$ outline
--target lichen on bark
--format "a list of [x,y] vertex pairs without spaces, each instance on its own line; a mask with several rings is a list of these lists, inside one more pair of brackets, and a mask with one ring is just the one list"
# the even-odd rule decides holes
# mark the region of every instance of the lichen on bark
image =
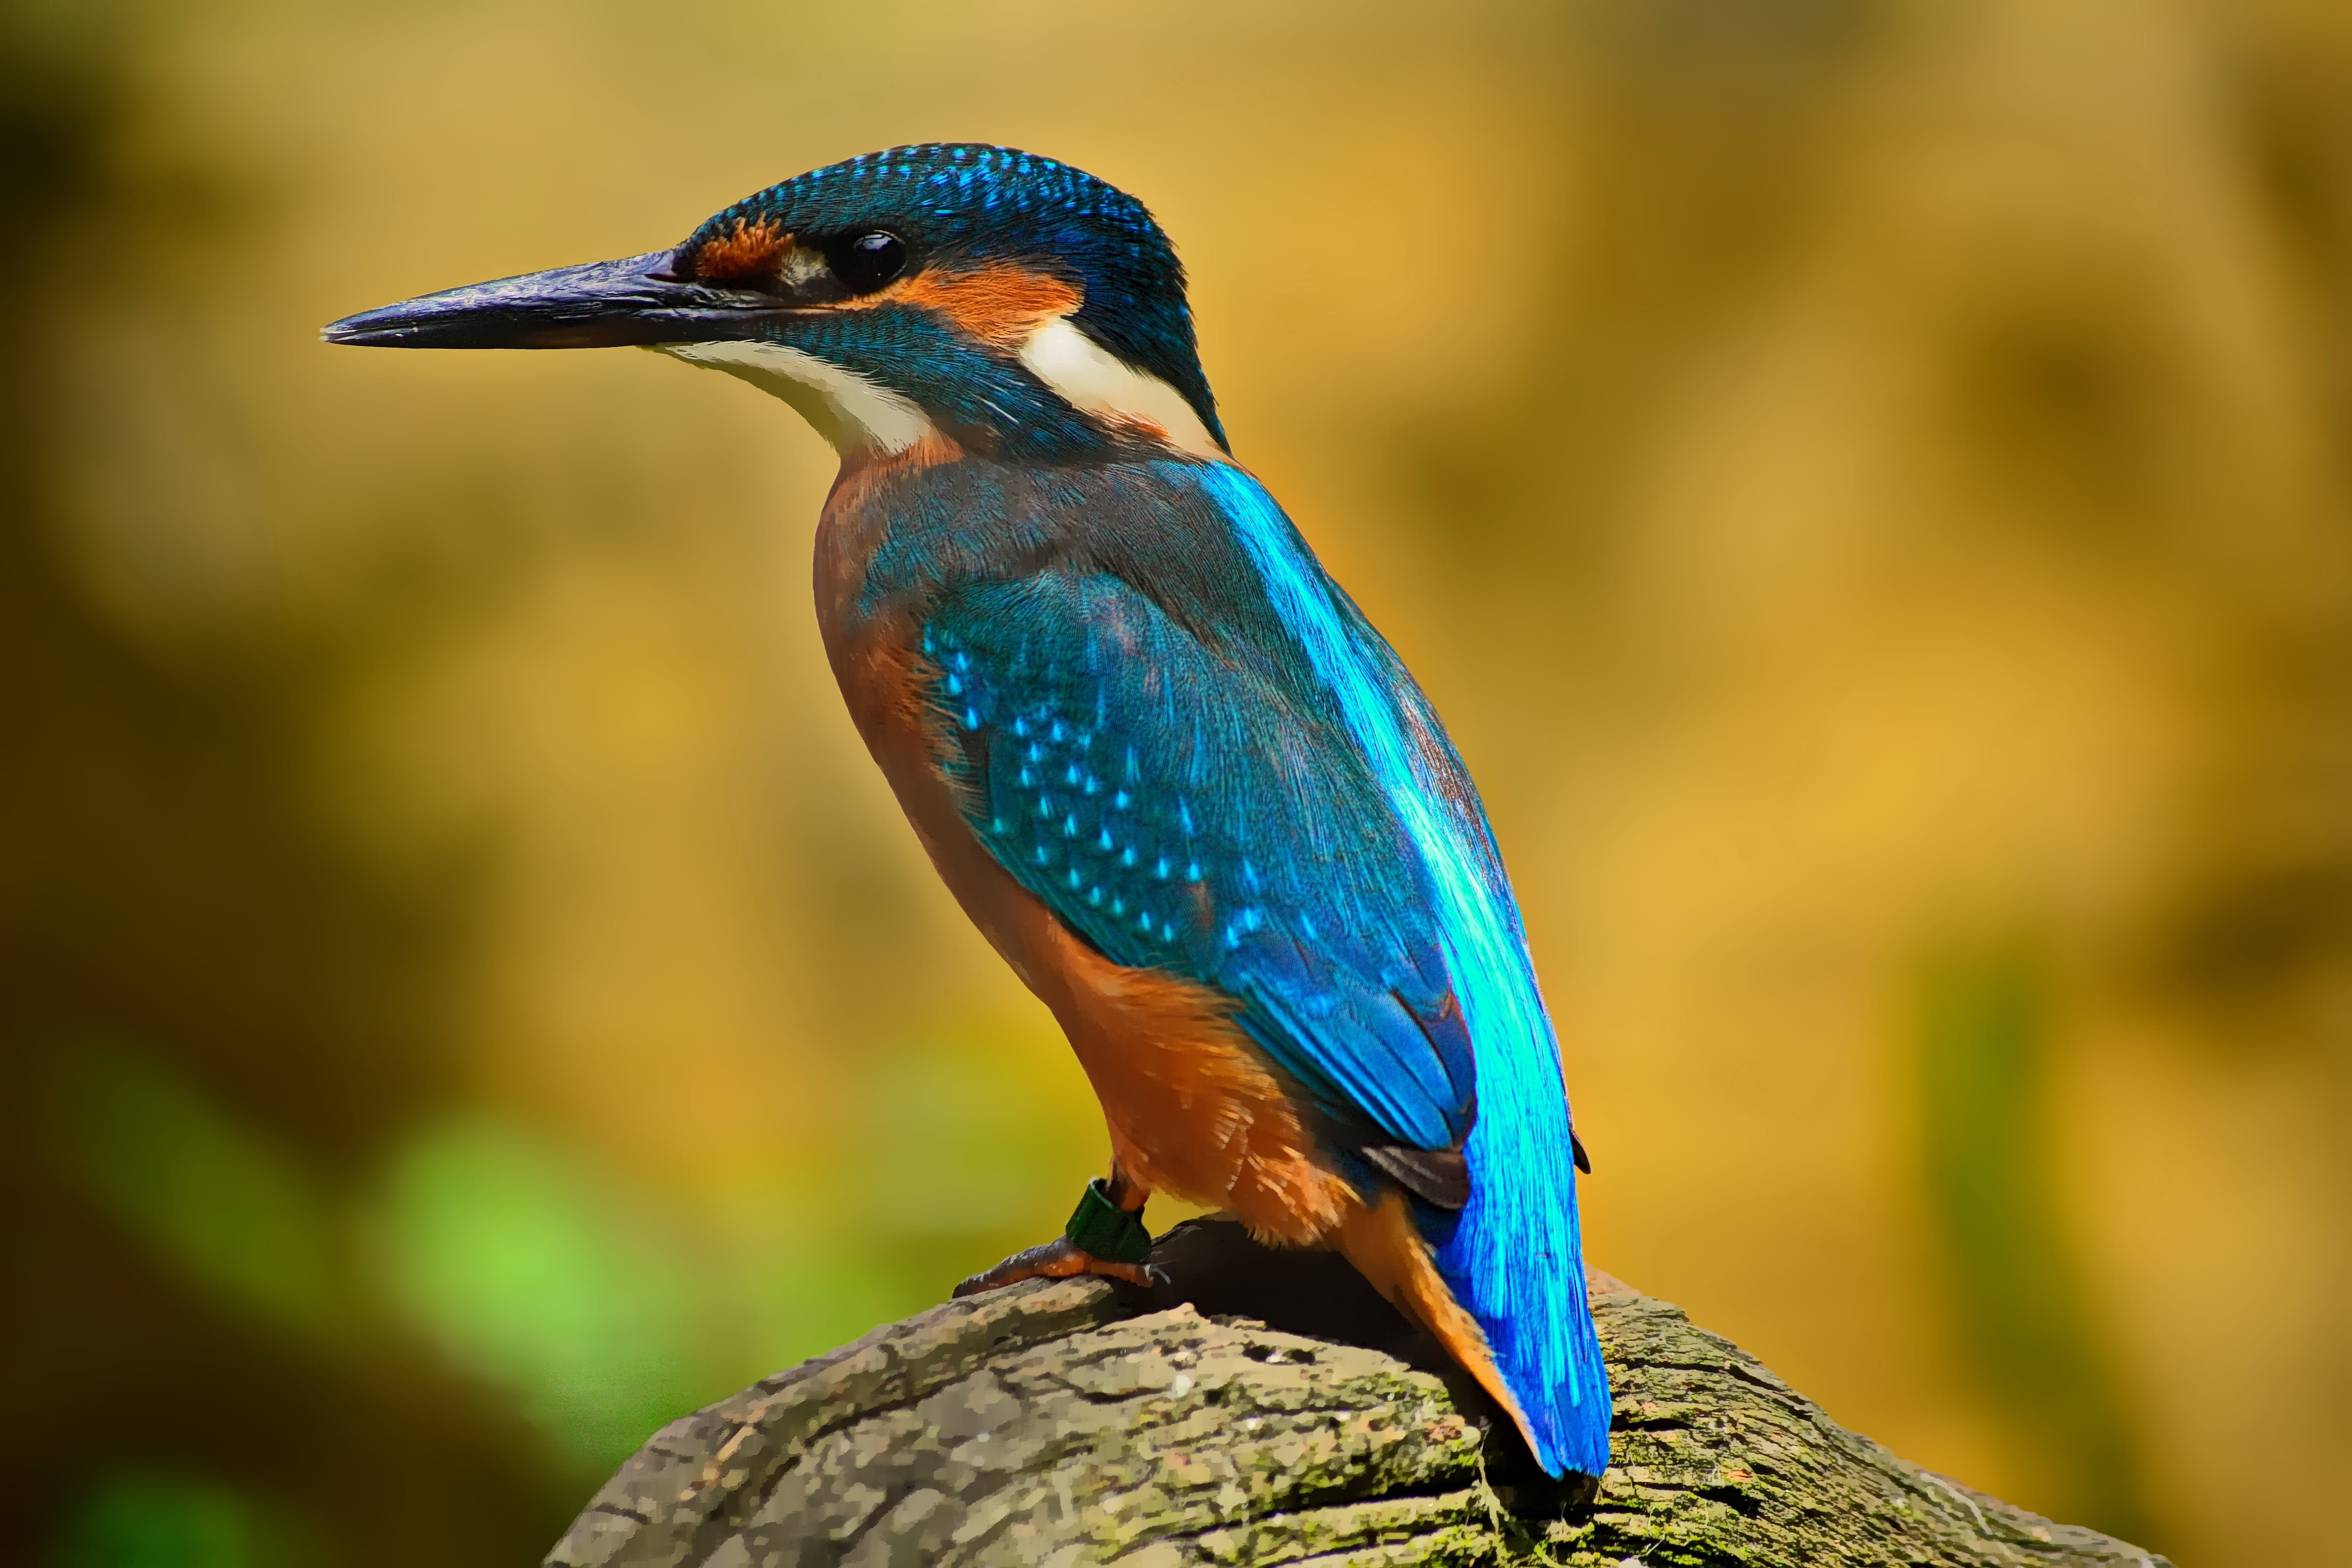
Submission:
[[1036,1282],[933,1308],[665,1426],[601,1489],[547,1561],[562,1568],[881,1568],[885,1563],[1373,1566],[1426,1563],[1585,1565],[1956,1563],[1976,1568],[2157,1564],[2164,1560],[2094,1532],[2051,1522],[1919,1468],[1836,1425],[1737,1346],[1692,1325],[1679,1310],[1596,1274],[1592,1300],[1613,1383],[1612,1467],[1594,1497],[1559,1489],[1541,1479],[1492,1405],[1335,1258],[1258,1251],[1233,1226],[1210,1220],[1172,1232],[1156,1253],[1171,1282],[1151,1296],[1093,1280]]

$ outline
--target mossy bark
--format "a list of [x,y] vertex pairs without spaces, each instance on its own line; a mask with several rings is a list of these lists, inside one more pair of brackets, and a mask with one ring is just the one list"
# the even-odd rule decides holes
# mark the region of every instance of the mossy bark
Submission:
[[[1912,1465],[1838,1426],[1735,1345],[1690,1324],[1680,1310],[1596,1274],[1591,1297],[1613,1376],[1613,1464],[1595,1497],[1548,1487],[1494,1410],[1347,1272],[1308,1256],[1255,1254],[1234,1227],[1208,1222],[1171,1237],[1161,1252],[1174,1280],[1157,1300],[1095,1280],[1037,1282],[931,1309],[666,1426],[600,1491],[547,1561],[569,1568],[782,1568],[805,1564],[1253,1564],[1549,1563],[1573,1565],[1954,1563],[1995,1568],[2162,1563],[2137,1547],[2032,1515]],[[1236,1294],[1263,1310],[1239,1316]]]

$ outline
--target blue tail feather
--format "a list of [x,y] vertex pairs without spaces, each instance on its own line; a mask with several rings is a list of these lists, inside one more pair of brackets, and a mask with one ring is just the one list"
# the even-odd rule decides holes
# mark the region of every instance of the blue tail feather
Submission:
[[1428,1233],[1441,1278],[1485,1331],[1504,1383],[1513,1391],[1533,1432],[1537,1459],[1548,1473],[1601,1475],[1608,1466],[1612,1405],[1605,1368],[1587,1300],[1565,1107],[1555,1089],[1550,1116],[1540,1104],[1507,1101],[1494,1072],[1484,1072],[1478,1120],[1465,1150],[1473,1179],[1471,1202],[1457,1215],[1429,1214]]
[[1213,466],[1193,475],[1222,508],[1259,573],[1273,609],[1318,675],[1419,863],[1444,963],[1471,1046],[1476,1115],[1465,1147],[1473,1196],[1459,1214],[1428,1226],[1439,1274],[1484,1331],[1501,1373],[1532,1426],[1538,1459],[1549,1473],[1601,1474],[1607,1465],[1612,1402],[1583,1284],[1569,1113],[1557,1049],[1507,875],[1475,788],[1430,704],[1391,648],[1327,575],[1262,486],[1240,469]]

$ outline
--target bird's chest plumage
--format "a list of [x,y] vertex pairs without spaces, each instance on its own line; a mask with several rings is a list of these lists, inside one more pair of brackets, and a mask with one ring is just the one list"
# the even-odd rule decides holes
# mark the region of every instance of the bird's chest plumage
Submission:
[[938,584],[926,591],[922,573],[888,573],[888,562],[904,556],[908,540],[950,539],[944,507],[930,504],[923,470],[955,459],[919,449],[908,457],[845,472],[821,514],[813,567],[814,599],[821,636],[849,713],[943,879],[1003,954],[1030,981],[1023,946],[986,896],[992,890],[988,858],[971,845],[947,779],[941,772],[932,689],[938,671],[920,651],[922,621]]
[[848,711],[942,879],[985,935],[1034,990],[1039,987],[1039,964],[1032,922],[1005,895],[1004,876],[969,833],[944,771],[934,692],[940,671],[921,648],[925,615],[946,585],[984,568],[974,553],[957,547],[960,486],[939,482],[957,458],[919,448],[903,458],[845,472],[820,517],[814,565],[814,587],[819,630]]

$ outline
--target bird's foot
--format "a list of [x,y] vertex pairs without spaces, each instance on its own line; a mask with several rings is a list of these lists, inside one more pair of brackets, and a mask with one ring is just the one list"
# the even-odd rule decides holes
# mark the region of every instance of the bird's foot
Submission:
[[1148,1289],[1163,1278],[1149,1263],[1150,1238],[1140,1220],[1143,1193],[1116,1175],[1112,1182],[1091,1181],[1062,1237],[1024,1250],[960,1283],[951,1293],[957,1300],[1033,1279],[1097,1275]]
[[1131,1263],[1099,1258],[1078,1247],[1066,1237],[1018,1252],[988,1269],[967,1278],[954,1288],[953,1298],[961,1299],[1033,1279],[1098,1275],[1144,1288],[1156,1283],[1156,1271],[1147,1263]]

